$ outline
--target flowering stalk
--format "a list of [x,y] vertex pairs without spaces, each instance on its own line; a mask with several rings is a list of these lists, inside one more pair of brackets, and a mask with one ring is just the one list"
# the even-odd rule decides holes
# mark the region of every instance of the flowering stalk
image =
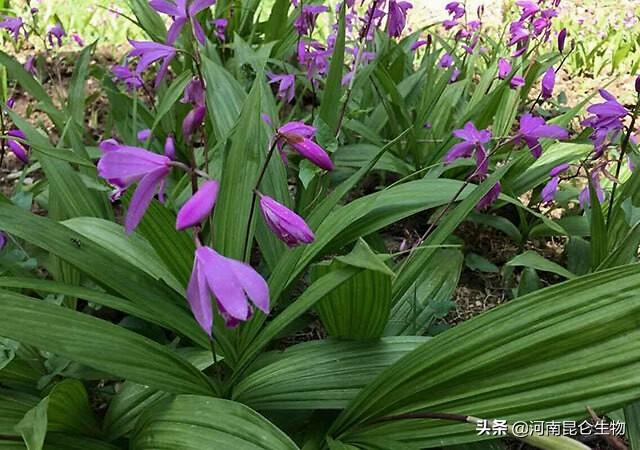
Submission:
[[613,183],[607,216],[607,227],[610,227],[610,225],[617,187],[622,164],[633,132],[635,128],[636,119],[640,110],[640,93],[637,98],[637,101],[631,116],[631,121],[623,140],[621,148],[620,156],[617,162],[616,171],[614,176],[616,181]]
[[266,172],[269,163],[276,149],[278,140],[278,136],[276,135],[267,154],[265,161],[262,167],[252,192],[252,199],[245,238],[243,253],[245,259],[248,260],[247,252],[249,248],[250,233],[251,225],[254,216],[258,194],[258,190]]

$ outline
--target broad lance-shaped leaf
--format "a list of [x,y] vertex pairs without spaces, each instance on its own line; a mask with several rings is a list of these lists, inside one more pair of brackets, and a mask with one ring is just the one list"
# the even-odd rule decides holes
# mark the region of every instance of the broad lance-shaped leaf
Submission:
[[374,339],[380,337],[388,320],[391,304],[391,285],[394,274],[392,270],[387,267],[382,259],[371,250],[364,240],[359,240],[351,254],[336,258],[330,263],[319,263],[312,272],[312,277],[314,281],[333,270],[349,265],[360,267],[364,269],[350,280],[333,290],[315,306],[322,322],[330,336],[349,339]]
[[64,226],[46,218],[32,214],[17,207],[3,204],[0,208],[0,229],[54,254],[88,275],[106,288],[114,290],[151,314],[166,327],[185,335],[203,347],[208,348],[209,344],[207,336],[197,324],[186,307],[186,301],[162,282],[155,280],[140,269],[132,265],[112,252]]
[[338,418],[330,433],[346,442],[379,436],[425,448],[473,441],[480,439],[470,425],[433,420],[378,420],[402,414],[424,411],[449,413],[514,420],[574,420],[586,417],[586,405],[603,414],[640,397],[640,304],[637,300],[640,293],[640,263],[587,275],[526,295],[441,333],[409,354],[387,369],[368,385]]
[[0,323],[0,335],[59,355],[88,366],[120,377],[175,393],[189,393],[214,394],[214,389],[208,379],[193,366],[170,350],[149,339],[118,326],[91,316],[27,297],[7,292],[0,291],[0,316],[4,318]]
[[349,342],[330,339],[305,343],[290,347],[280,354],[266,354],[264,358],[271,362],[252,373],[238,383],[233,392],[233,399],[259,410],[342,409],[382,370],[410,352],[429,338],[412,337],[394,337],[364,342]]
[[245,405],[227,400],[191,395],[180,395],[151,409],[138,420],[136,429],[128,447],[132,450],[156,450],[160,448],[187,450],[220,449],[259,450],[298,450],[296,444],[285,434],[266,419]]
[[384,331],[386,336],[411,335],[423,335],[436,319],[444,316],[454,304],[450,301],[458,283],[464,258],[459,250],[442,249],[437,251],[424,267],[422,275],[418,278],[414,284],[392,307],[389,320]]

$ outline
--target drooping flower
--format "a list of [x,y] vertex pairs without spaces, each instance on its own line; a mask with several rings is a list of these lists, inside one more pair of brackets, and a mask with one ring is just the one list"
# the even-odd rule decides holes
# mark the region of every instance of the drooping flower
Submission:
[[424,46],[428,46],[429,44],[429,40],[418,40],[412,44],[410,48],[411,51],[415,51],[421,47]]
[[[591,182],[596,195],[597,200],[601,203],[605,200],[605,193],[600,183],[600,178],[602,174],[602,167],[596,167],[591,171],[590,176]],[[581,208],[585,208],[591,205],[591,198],[589,186],[588,184],[579,194],[578,198]]]
[[441,58],[439,62],[439,66],[442,68],[447,68],[451,67],[454,63],[453,57],[448,53],[445,53]]
[[560,179],[559,175],[569,169],[569,163],[564,163],[555,167],[550,171],[550,175],[551,179],[544,187],[541,192],[541,198],[544,203],[551,203],[555,198],[559,184]]
[[568,29],[564,28],[558,33],[557,43],[559,52],[562,53],[564,52],[565,43],[567,35],[567,30]]
[[547,99],[551,98],[553,96],[553,92],[555,84],[555,71],[553,67],[549,67],[545,73],[542,79],[541,86],[542,98]]
[[193,134],[202,124],[204,120],[206,113],[206,106],[196,106],[186,115],[183,122],[182,127],[183,136],[185,140],[190,140]]
[[468,122],[462,129],[453,130],[453,135],[463,141],[453,146],[445,156],[444,160],[445,164],[449,164],[459,158],[469,158],[475,155],[476,161],[476,166],[475,177],[482,178],[488,173],[488,160],[486,150],[484,145],[490,141],[492,133],[488,130],[478,130],[472,122]]
[[136,70],[136,74],[141,75],[153,62],[163,60],[156,77],[155,84],[157,88],[168,71],[169,65],[176,54],[176,49],[170,46],[148,41],[142,41],[128,40],[133,48],[129,53],[129,57],[140,57]]
[[197,322],[208,335],[212,335],[213,318],[212,297],[215,298],[218,308],[228,327],[234,327],[242,321],[248,320],[252,314],[252,309],[247,300],[251,300],[253,305],[266,314],[269,314],[269,292],[267,283],[252,267],[244,263],[221,255],[211,248],[202,246],[198,248],[195,253],[193,271],[187,289],[187,298],[191,309]]
[[524,85],[525,84],[525,80],[522,76],[518,75],[514,75],[510,81],[510,85],[511,89],[515,89]]
[[457,1],[452,1],[445,5],[445,8],[449,14],[454,16],[454,19],[458,19],[464,16],[465,14],[465,9],[463,5],[459,2]]
[[277,130],[276,139],[277,145],[281,153],[285,143],[287,144],[302,156],[321,168],[327,170],[333,170],[333,164],[329,156],[324,149],[311,139],[315,136],[316,130],[314,127],[307,125],[302,122],[293,121],[282,126]]
[[133,195],[125,219],[125,231],[129,234],[136,228],[154,196],[158,193],[162,200],[165,180],[171,169],[171,161],[168,157],[151,152],[141,148],[121,145],[114,140],[107,140],[100,144],[103,155],[98,162],[97,169],[100,176],[116,187],[116,191],[112,197],[114,199],[119,197],[123,191],[133,184],[138,182],[138,186]]
[[561,140],[568,139],[569,135],[565,129],[557,125],[547,124],[543,118],[539,117],[535,117],[528,113],[521,116],[520,121],[519,131],[514,140],[517,142],[524,141],[535,159],[539,158],[542,152],[542,148],[539,139],[544,138],[557,139]]
[[124,83],[129,91],[131,91],[140,87],[144,84],[141,76],[131,71],[127,66],[123,65],[114,65],[111,70],[115,78],[116,79]]
[[18,139],[7,138],[6,143],[9,148],[14,155],[24,163],[27,164],[29,161],[28,154],[30,147],[25,143],[26,139],[25,133],[18,129],[14,129],[7,132],[7,135]]
[[506,79],[511,72],[512,70],[512,66],[508,60],[504,58],[500,58],[498,61],[498,78],[502,80]]
[[295,95],[295,75],[291,74],[281,74],[279,75],[268,72],[267,74],[270,80],[269,84],[275,83],[279,83],[277,97],[288,103],[292,101]]
[[314,241],[315,237],[312,231],[303,219],[298,215],[272,198],[262,194],[260,200],[260,205],[263,216],[267,225],[272,232],[289,247],[292,248],[301,244],[308,244]]
[[607,138],[614,139],[620,132],[624,126],[623,120],[630,112],[621,104],[617,100],[614,96],[604,89],[600,89],[599,92],[605,102],[592,105],[587,108],[587,111],[593,115],[583,121],[581,125],[592,127],[594,130],[590,137],[594,145],[596,157],[600,156],[604,150]]
[[[24,23],[21,17],[17,17],[3,16],[4,20],[0,22],[0,29],[4,29],[8,31],[12,34],[14,41],[18,41],[20,35],[20,31],[24,28]],[[24,35],[27,36],[26,30]]]
[[57,24],[49,28],[47,34],[47,38],[50,45],[54,47],[54,38],[58,46],[62,46],[62,39],[66,34],[65,30],[59,22]]
[[178,0],[174,3],[167,0],[151,0],[149,3],[152,8],[161,13],[169,15],[173,18],[173,22],[168,31],[166,43],[169,45],[173,45],[179,36],[185,24],[190,21],[194,37],[203,46],[206,41],[206,36],[199,21],[196,18],[197,14],[213,5],[216,0],[195,0],[191,1],[185,0]]
[[143,142],[149,140],[151,137],[151,129],[142,129],[144,130],[140,130],[137,134],[137,138],[138,140]]
[[520,20],[524,20],[536,14],[540,9],[537,3],[531,0],[516,0],[516,5],[522,8],[521,16]]
[[178,213],[176,223],[176,230],[182,230],[197,225],[203,221],[212,211],[218,196],[219,186],[219,182],[215,180],[208,180],[201,185],[196,192],[182,207]]
[[498,181],[479,201],[475,208],[478,212],[486,209],[498,200],[499,196],[501,192],[501,185]]
[[33,75],[37,75],[37,72],[35,64],[36,61],[34,56],[29,56],[23,66],[26,71]]
[[329,8],[324,5],[303,4],[302,11],[299,15],[294,22],[294,26],[300,35],[305,35],[309,33],[315,27],[317,19],[320,14],[324,12],[328,12]]
[[190,103],[194,105],[201,106],[205,105],[205,90],[204,86],[202,82],[199,78],[193,78],[187,85],[180,103]]
[[75,41],[78,46],[83,47],[84,47],[85,43],[81,36],[80,37],[77,33],[73,33],[71,36],[71,38]]
[[403,1],[389,0],[389,10],[387,20],[387,30],[390,37],[400,37],[406,25],[407,11],[414,6],[408,1]]
[[228,20],[224,18],[219,18],[212,21],[215,28],[215,29],[214,33],[218,39],[224,42],[225,40],[225,34],[226,28],[228,24]]

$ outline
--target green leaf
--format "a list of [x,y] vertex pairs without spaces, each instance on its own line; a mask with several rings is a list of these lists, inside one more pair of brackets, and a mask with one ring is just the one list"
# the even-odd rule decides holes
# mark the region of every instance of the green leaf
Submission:
[[177,450],[232,449],[236,450],[295,450],[299,449],[286,435],[263,417],[245,405],[227,400],[191,395],[181,395],[172,400],[158,405],[140,418],[130,444],[130,450],[155,450],[162,448]]
[[577,276],[557,263],[550,261],[544,257],[533,251],[530,250],[516,256],[504,265],[514,267],[520,266],[529,267],[540,271],[544,271],[554,273],[568,279],[574,278]]
[[499,272],[498,267],[490,261],[484,257],[475,253],[471,252],[465,256],[465,264],[470,270],[491,273],[495,273]]
[[596,268],[606,259],[608,250],[608,240],[607,227],[601,205],[591,179],[589,181],[590,207],[591,253],[591,263],[592,269]]
[[423,335],[437,318],[445,316],[454,304],[450,301],[454,291],[457,286],[462,268],[463,259],[462,252],[455,250],[438,250],[423,268],[423,272],[410,289],[393,306],[389,320],[385,330],[385,335]]
[[326,80],[319,112],[319,117],[337,134],[336,128],[340,119],[340,113],[342,106],[340,105],[344,62],[346,25],[345,24],[346,5],[344,1],[340,9],[337,30],[338,30],[330,62],[328,74]]
[[346,442],[379,436],[424,447],[470,442],[478,439],[476,432],[468,425],[426,420],[391,420],[392,416],[423,411],[457,413],[479,417],[494,417],[508,420],[574,420],[586,417],[585,404],[599,411],[609,411],[640,397],[640,331],[637,326],[640,315],[640,304],[635,300],[640,293],[640,265],[634,264],[584,276],[535,292],[503,305],[439,334],[385,370],[356,397],[337,419],[330,434]]
[[[254,225],[249,223],[254,187],[265,158],[264,154],[267,143],[267,138],[263,131],[262,122],[260,116],[261,111],[262,83],[257,79],[244,105],[232,137],[232,143],[224,162],[219,193],[214,214],[215,244],[216,249],[225,256],[245,261],[245,241],[246,237],[252,242]],[[256,203],[252,219],[255,220],[258,215]],[[249,252],[250,245],[246,248]]]
[[627,429],[626,430],[626,434],[631,450],[640,450],[640,402],[637,401],[624,407],[624,417]]
[[336,259],[332,263],[321,264],[315,267],[312,277],[314,281],[331,272],[343,268],[345,264],[364,269],[350,280],[327,294],[316,306],[319,316],[329,335],[333,337],[359,340],[374,339],[380,337],[388,320],[391,306],[391,285],[393,273],[384,263],[368,246],[364,241],[360,240],[356,245],[354,251],[345,257]]
[[48,423],[47,418],[47,411],[49,402],[49,398],[45,397],[33,408],[27,412],[22,420],[16,425],[15,429],[19,432],[23,439],[28,450],[42,450],[47,432],[47,427]]
[[163,95],[156,109],[153,125],[151,126],[152,131],[155,130],[167,113],[168,114],[183,94],[184,90],[189,82],[192,80],[192,75],[190,71],[185,71],[174,80]]
[[155,42],[165,42],[166,32],[163,20],[160,16],[149,4],[147,0],[127,0],[129,6],[137,19],[140,26]]
[[140,269],[132,265],[112,252],[64,226],[48,219],[30,213],[9,205],[0,205],[0,229],[54,254],[88,275],[106,288],[113,290],[139,307],[154,315],[164,326],[177,331],[203,346],[208,348],[208,338],[186,309],[185,300],[164,284],[155,280]]
[[57,431],[94,436],[99,434],[97,422],[89,404],[89,396],[84,386],[80,381],[73,379],[66,379],[55,385],[47,397],[49,398],[47,414],[49,431]]
[[416,337],[393,337],[371,342],[343,342],[335,340],[325,340],[300,344],[286,349],[284,353],[276,355],[265,355],[272,360],[269,364],[250,374],[236,385],[233,394],[233,399],[260,410],[335,409],[342,409],[354,398],[356,394],[384,369],[414,349],[428,338]]
[[[89,66],[96,44],[96,42],[84,48],[81,52],[77,61],[71,78],[69,87],[67,108],[70,115],[74,122],[74,126],[79,127],[80,133],[84,130],[85,98],[85,86],[89,70]],[[86,158],[88,156],[85,152],[82,156]]]
[[0,389],[0,435],[7,436],[20,436],[19,432],[15,430],[15,426],[21,421],[27,412],[37,405],[40,399],[31,395],[16,391]]
[[4,319],[0,325],[0,335],[51,352],[96,369],[124,378],[174,393],[193,393],[212,394],[213,389],[207,378],[194,367],[164,347],[142,336],[115,325],[84,314],[19,295],[0,291],[0,312]]

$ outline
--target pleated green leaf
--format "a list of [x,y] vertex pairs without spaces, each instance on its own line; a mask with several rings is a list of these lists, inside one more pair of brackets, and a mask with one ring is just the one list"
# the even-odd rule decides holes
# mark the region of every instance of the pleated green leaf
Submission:
[[23,296],[0,291],[0,314],[3,318],[0,328],[0,335],[65,357],[98,370],[173,393],[190,393],[213,394],[213,389],[206,377],[193,366],[163,346],[142,336],[115,325],[87,315]]
[[363,270],[346,283],[331,291],[316,305],[316,309],[329,335],[336,338],[357,339],[364,340],[377,338],[381,336],[388,320],[391,306],[392,279],[394,274],[384,263],[368,246],[365,242],[360,240],[350,255],[351,259],[343,259],[335,260],[331,263],[320,264],[316,266],[313,272],[313,279],[317,279],[347,264],[364,264]]
[[384,369],[428,339],[423,337],[393,337],[371,342],[343,342],[336,340],[328,340],[305,343],[290,347],[282,355],[272,356],[273,362],[252,373],[235,386],[233,399],[259,410],[320,409],[342,409],[354,398],[356,394]]
[[635,264],[587,275],[532,293],[470,320],[436,336],[387,369],[362,391],[337,420],[331,434],[345,441],[382,436],[426,448],[472,441],[479,439],[474,429],[468,425],[429,420],[388,420],[376,423],[380,418],[421,411],[442,412],[514,420],[577,419],[586,417],[586,405],[598,411],[610,411],[640,397],[640,304],[636,301],[640,293],[640,265]]
[[191,395],[181,395],[165,403],[161,403],[140,418],[129,448],[133,450],[157,450],[161,448],[176,450],[198,450],[221,449],[248,450],[295,450],[299,448],[286,435],[267,420],[245,405],[227,400]]

